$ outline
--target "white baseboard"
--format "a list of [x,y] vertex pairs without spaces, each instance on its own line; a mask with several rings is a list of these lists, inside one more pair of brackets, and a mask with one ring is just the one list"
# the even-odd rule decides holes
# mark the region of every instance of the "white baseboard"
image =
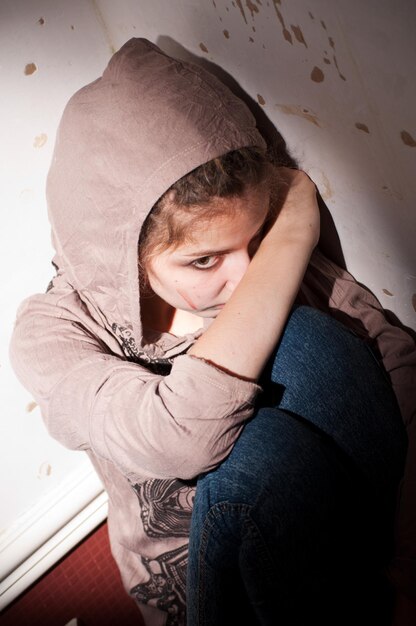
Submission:
[[104,491],[101,483],[93,470],[83,468],[81,472],[76,472],[55,490],[16,521],[1,538],[0,547],[0,610],[3,609],[34,582],[107,517],[107,495]]

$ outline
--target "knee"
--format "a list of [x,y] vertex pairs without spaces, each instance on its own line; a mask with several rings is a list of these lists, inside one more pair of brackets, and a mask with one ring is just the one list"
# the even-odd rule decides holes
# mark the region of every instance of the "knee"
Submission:
[[304,487],[318,475],[328,474],[328,463],[327,442],[317,430],[310,428],[308,424],[280,410],[271,408],[261,408],[243,430],[228,458],[215,470],[205,475],[197,481],[196,503],[206,511],[214,505],[224,502],[253,506],[264,506],[271,496],[274,500],[274,506],[284,507],[304,492]]
[[296,380],[296,376],[300,376],[333,380],[344,379],[340,374],[345,366],[349,371],[363,360],[371,369],[374,364],[374,358],[370,356],[369,351],[361,340],[341,323],[329,315],[318,310],[307,306],[299,306],[294,309],[289,317],[280,341],[272,358],[272,378],[279,383],[282,377],[288,381]]
[[352,337],[340,323],[326,314],[307,306],[299,306],[293,310],[287,321],[282,337],[276,348],[274,368],[278,367],[283,364],[293,363],[298,367],[307,364],[304,358],[312,358],[317,354],[323,356],[327,347],[332,354],[337,346],[342,345],[341,337],[346,333]]

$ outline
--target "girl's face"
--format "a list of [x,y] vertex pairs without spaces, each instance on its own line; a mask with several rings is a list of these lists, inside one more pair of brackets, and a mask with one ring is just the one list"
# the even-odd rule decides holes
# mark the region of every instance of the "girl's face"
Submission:
[[174,308],[188,311],[202,317],[215,317],[228,300],[243,276],[262,238],[263,227],[269,211],[269,189],[264,185],[246,191],[241,197],[233,198],[215,199],[219,215],[208,221],[197,222],[193,227],[192,240],[171,248],[153,258],[148,269],[148,279],[151,287],[156,294]]

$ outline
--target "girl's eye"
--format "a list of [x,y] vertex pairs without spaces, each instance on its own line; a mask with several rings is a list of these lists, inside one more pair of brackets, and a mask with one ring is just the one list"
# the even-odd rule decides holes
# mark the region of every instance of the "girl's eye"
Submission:
[[197,269],[203,270],[205,269],[209,269],[215,266],[218,261],[218,257],[216,256],[205,256],[192,261],[191,265]]

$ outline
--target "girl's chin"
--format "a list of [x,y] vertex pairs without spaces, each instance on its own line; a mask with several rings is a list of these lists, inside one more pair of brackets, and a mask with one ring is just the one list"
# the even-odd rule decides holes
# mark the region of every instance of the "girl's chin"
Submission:
[[222,305],[218,305],[210,307],[195,311],[193,311],[195,315],[205,318],[213,318],[217,316],[224,306],[223,303]]

